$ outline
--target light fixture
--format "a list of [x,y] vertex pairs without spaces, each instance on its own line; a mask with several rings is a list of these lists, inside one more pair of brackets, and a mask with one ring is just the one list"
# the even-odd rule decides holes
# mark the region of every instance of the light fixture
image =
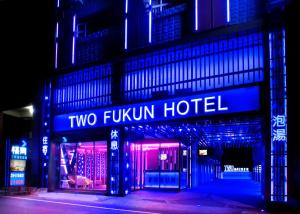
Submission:
[[33,105],[28,105],[30,106],[26,106],[25,109],[27,109],[29,112],[31,116],[33,116],[34,110]]

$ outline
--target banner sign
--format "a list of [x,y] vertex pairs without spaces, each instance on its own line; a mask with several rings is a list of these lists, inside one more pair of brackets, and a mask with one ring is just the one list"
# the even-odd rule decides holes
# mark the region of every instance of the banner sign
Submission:
[[259,110],[260,106],[259,91],[259,86],[253,86],[255,87],[242,88],[202,94],[178,98],[148,102],[143,103],[112,107],[60,115],[54,116],[54,131],[57,132],[99,127],[110,126],[134,124],[145,122],[150,122],[184,118],[205,116],[252,111]]

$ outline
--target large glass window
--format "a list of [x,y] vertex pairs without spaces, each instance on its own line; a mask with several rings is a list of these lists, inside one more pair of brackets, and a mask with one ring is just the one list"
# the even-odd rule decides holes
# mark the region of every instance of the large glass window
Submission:
[[61,158],[60,165],[60,187],[66,189],[72,189],[95,190],[106,190],[107,164],[107,145],[106,141],[97,141],[95,142],[64,143],[60,145]]

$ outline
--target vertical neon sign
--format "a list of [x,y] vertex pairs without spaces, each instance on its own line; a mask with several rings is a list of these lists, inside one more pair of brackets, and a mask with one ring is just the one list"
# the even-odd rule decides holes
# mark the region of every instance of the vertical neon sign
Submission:
[[287,129],[287,96],[286,73],[285,44],[285,30],[277,30],[269,33],[269,46],[270,68],[270,108],[271,116],[270,114],[271,140],[271,201],[282,202],[287,202]]
[[110,188],[109,193],[112,195],[118,195],[119,193],[119,180],[120,176],[119,159],[120,154],[119,153],[119,130],[117,129],[111,129],[110,136],[110,180]]
[[25,185],[25,172],[26,168],[27,152],[27,143],[25,140],[21,140],[21,145],[12,145],[11,149],[10,166],[10,186],[21,186]]
[[50,113],[51,87],[51,83],[49,83],[45,82],[44,89],[44,96],[42,100],[42,107],[41,136],[41,140],[40,145],[41,145],[40,149],[42,159],[41,163],[42,181],[42,187],[47,187],[48,175],[48,167],[49,153],[48,149],[49,145],[50,123]]

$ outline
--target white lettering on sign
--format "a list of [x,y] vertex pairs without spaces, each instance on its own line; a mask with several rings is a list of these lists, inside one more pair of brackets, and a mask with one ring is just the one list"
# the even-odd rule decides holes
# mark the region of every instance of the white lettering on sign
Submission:
[[278,116],[273,116],[272,121],[273,119],[272,129],[273,127],[272,137],[273,135],[272,141],[285,141],[287,140],[286,123],[286,119],[285,115],[276,115]]
[[111,141],[111,150],[117,150],[118,148],[118,141],[114,140],[115,141]]
[[118,144],[119,132],[117,130],[113,129],[110,134],[111,136],[111,150],[118,150]]
[[20,155],[25,155],[26,157],[27,153],[27,148],[25,147],[20,147]]
[[138,121],[142,119],[146,120],[149,118],[155,119],[154,118],[154,105],[151,105],[151,108],[147,107],[149,106],[144,106],[129,108],[126,109],[126,108],[110,111],[104,111],[104,124],[107,124],[112,118],[112,121],[116,123],[125,122]]
[[249,168],[247,167],[234,167],[234,165],[224,165],[224,172],[249,172]]
[[195,103],[195,114],[198,114],[198,107],[199,109],[198,105],[199,101],[202,101],[202,98],[197,98],[199,99],[193,99],[190,101]]
[[227,111],[228,109],[228,107],[222,107],[221,96],[218,96],[218,110],[221,111]]
[[14,155],[19,155],[20,153],[20,147],[18,146],[12,146],[11,153]]
[[46,145],[48,144],[48,137],[46,136],[45,135],[42,139],[43,144]]
[[[136,106],[119,108],[114,108],[110,110],[106,110],[102,111],[100,116],[95,113],[88,113],[84,114],[72,115],[68,116],[70,128],[83,128],[97,125],[102,124],[123,123],[128,123],[137,122],[143,120],[153,119],[156,120],[155,116],[163,118],[168,118],[180,116],[186,116],[192,114],[197,114],[210,113],[224,111],[229,111],[229,108],[222,103],[222,98],[222,95],[212,96],[200,98],[181,100],[170,102],[162,102],[156,105],[155,104],[149,105]],[[97,124],[98,120],[97,115],[102,120]]]
[[48,146],[47,145],[43,145],[42,148],[42,152],[46,157],[48,150]]
[[75,119],[77,127],[85,127],[87,123],[89,126],[93,126],[95,125],[97,121],[97,117],[95,113],[89,113],[91,114],[78,115],[74,116],[70,116],[68,117],[70,121],[70,127],[73,128],[74,126],[74,119]]
[[117,139],[118,137],[118,131],[116,130],[112,130],[111,133],[111,139]]
[[[190,109],[189,104],[187,101],[183,100],[183,101],[178,102],[177,107],[177,111],[179,115],[186,115],[189,111],[189,107]],[[181,104],[185,104],[185,107],[185,111],[181,111],[180,107],[183,106],[184,106],[184,105]]]
[[212,102],[208,102],[211,100],[215,100],[215,96],[211,96],[213,97],[205,97],[204,102],[204,108],[205,110],[203,111],[208,112],[215,112],[215,109],[213,108],[209,108],[211,109],[207,108],[210,106],[214,106],[215,104],[215,102],[211,101]]
[[175,104],[176,103],[172,102],[172,106],[170,107],[168,107],[168,103],[165,103],[164,106],[164,117],[169,117],[167,115],[167,111],[171,111],[172,113],[172,118],[175,114]]

